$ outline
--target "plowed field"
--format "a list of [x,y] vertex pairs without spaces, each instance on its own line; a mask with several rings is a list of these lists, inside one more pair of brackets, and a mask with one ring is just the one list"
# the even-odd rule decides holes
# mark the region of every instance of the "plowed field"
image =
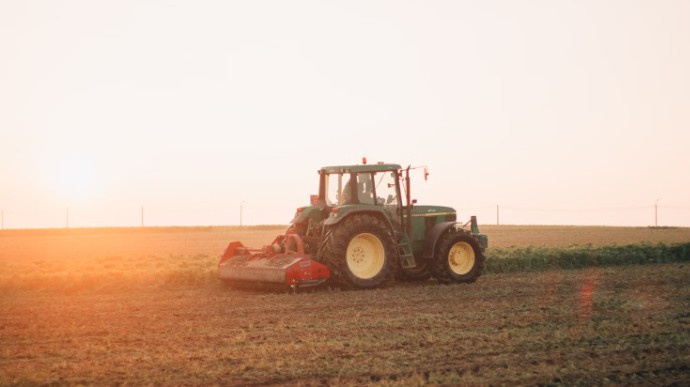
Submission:
[[[204,231],[160,230],[158,237],[132,232],[129,253],[119,242],[129,240],[125,232],[46,234],[0,233],[0,260],[5,268],[0,273],[0,384],[39,385],[48,384],[259,385],[282,384],[309,385],[419,385],[433,383],[471,385],[555,384],[690,385],[690,262],[484,275],[475,284],[442,286],[430,281],[423,283],[398,283],[386,289],[370,291],[325,290],[294,294],[241,291],[224,287],[212,278],[215,257],[204,250],[208,241],[222,246],[226,241],[210,241]],[[178,255],[169,255],[161,240],[182,244],[186,237],[187,244]],[[262,240],[267,242],[275,232],[269,229]],[[147,256],[152,251],[164,251],[164,255]],[[543,244],[525,241],[511,245]],[[187,274],[201,270],[201,277]]]

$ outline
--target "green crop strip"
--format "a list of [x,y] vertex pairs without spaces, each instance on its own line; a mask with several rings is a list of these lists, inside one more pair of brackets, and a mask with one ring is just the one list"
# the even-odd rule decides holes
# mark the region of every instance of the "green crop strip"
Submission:
[[538,271],[557,269],[577,269],[591,267],[621,266],[625,265],[686,262],[690,261],[690,243],[672,244],[661,244],[639,243],[641,244],[600,246],[582,245],[567,247],[533,247],[499,248],[488,250],[484,273],[489,274]]

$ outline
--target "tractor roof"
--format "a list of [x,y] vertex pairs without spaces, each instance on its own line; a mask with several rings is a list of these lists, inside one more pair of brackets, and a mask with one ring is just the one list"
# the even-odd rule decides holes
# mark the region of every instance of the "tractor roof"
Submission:
[[335,173],[353,173],[372,172],[393,171],[402,170],[401,166],[397,164],[378,163],[376,164],[354,165],[330,166],[322,167],[320,171],[322,173],[332,174]]

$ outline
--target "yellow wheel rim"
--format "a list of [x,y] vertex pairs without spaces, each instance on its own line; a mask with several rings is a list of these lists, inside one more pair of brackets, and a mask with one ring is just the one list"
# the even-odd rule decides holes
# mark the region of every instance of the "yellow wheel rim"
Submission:
[[449,266],[452,272],[458,275],[468,274],[473,267],[475,262],[475,252],[471,245],[466,242],[462,241],[454,244],[449,251],[448,258]]
[[385,259],[385,252],[383,244],[377,236],[365,232],[354,237],[350,242],[347,249],[347,265],[352,274],[361,279],[368,279],[373,277],[380,273],[384,265]]

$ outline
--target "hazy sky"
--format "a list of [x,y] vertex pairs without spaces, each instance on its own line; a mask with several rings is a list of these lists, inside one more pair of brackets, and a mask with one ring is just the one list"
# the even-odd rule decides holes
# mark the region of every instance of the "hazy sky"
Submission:
[[245,224],[284,223],[317,192],[317,168],[326,165],[358,163],[360,159],[429,166],[431,175],[426,183],[419,173],[412,192],[421,204],[453,205],[463,220],[475,213],[483,223],[496,223],[496,205],[500,206],[500,223],[519,224],[654,225],[654,203],[658,204],[659,225],[690,225],[690,1],[259,1],[0,1],[0,204],[5,228],[64,227],[68,217],[71,227],[139,225],[143,205],[146,225],[201,225],[238,224],[241,205]]

